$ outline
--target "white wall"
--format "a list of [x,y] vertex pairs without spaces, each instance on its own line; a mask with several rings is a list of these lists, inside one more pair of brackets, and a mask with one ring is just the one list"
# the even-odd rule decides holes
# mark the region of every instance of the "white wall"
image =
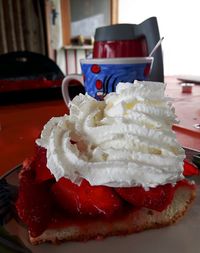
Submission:
[[157,17],[161,37],[164,36],[162,47],[163,51],[165,75],[187,74],[200,75],[200,10],[199,5],[200,1],[196,0],[175,0],[171,1],[153,0],[119,0],[119,23],[129,23],[138,24],[142,22],[146,19],[152,16],[156,16]]

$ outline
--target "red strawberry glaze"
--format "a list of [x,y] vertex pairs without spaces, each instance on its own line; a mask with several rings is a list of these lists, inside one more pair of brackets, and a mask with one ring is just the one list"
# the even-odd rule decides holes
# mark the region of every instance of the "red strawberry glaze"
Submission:
[[36,174],[35,178],[36,182],[40,183],[41,182],[51,179],[55,178],[54,177],[51,173],[49,169],[46,166],[47,162],[46,155],[46,149],[38,146],[36,145],[35,153],[35,157],[34,158],[35,162],[34,169]]
[[[74,215],[66,214],[66,212],[61,211],[57,211],[54,215],[49,223],[48,228],[56,229],[57,228],[63,228],[72,225],[77,225],[82,228],[84,229],[84,226],[88,226],[87,225],[90,220],[95,219],[95,221],[107,221],[108,223],[107,225],[111,224],[110,225],[117,220],[121,220],[126,218],[125,217],[129,214],[128,213],[138,212],[136,211],[142,207],[140,206],[141,207],[131,205],[126,202],[123,202],[123,207],[120,211],[116,212],[111,216],[89,216],[91,217],[80,215]],[[188,187],[192,189],[196,189],[196,185],[184,179],[185,180],[178,181],[174,187],[170,188],[170,200],[167,204],[166,207],[170,204],[173,197],[171,194],[175,192],[179,187]],[[169,188],[165,187],[165,190]],[[141,197],[140,195],[139,198]],[[161,202],[162,204],[162,199]]]
[[24,223],[28,226],[31,236],[35,237],[41,234],[46,228],[52,215],[53,207],[53,203],[50,196],[50,187],[53,181],[48,180],[42,183],[37,183],[35,180],[35,172],[32,168],[34,167],[35,160],[32,159],[24,162],[23,169],[19,176],[20,180],[19,193],[18,198],[16,202],[16,208],[19,216]]
[[91,216],[75,215],[66,214],[66,212],[61,211],[61,210],[54,213],[52,217],[50,223],[49,221],[48,228],[56,229],[61,228],[62,228],[73,225],[76,226],[83,227],[88,224],[88,222],[93,220],[96,222],[100,221],[99,222],[103,221],[109,223],[107,224],[111,224],[117,220],[121,220],[125,218],[126,217],[128,213],[139,210],[138,209],[138,208],[127,205],[127,203],[123,203],[123,208],[111,216],[104,216],[106,215],[101,216],[99,215],[95,216]]
[[87,180],[83,179],[80,186],[73,183],[68,179],[63,177],[56,183],[52,187],[52,192],[55,197],[55,200],[61,208],[65,210],[69,213],[74,215],[91,216],[112,216],[113,214],[121,209],[123,204],[121,199],[115,191],[111,187],[103,186],[91,186]]
[[196,184],[185,179],[178,181],[175,186],[174,188],[176,189],[180,187],[189,187],[191,189],[196,189]]
[[120,196],[134,206],[150,208],[151,209],[159,211],[163,211],[171,202],[173,198],[174,192],[173,187],[171,184],[167,184],[163,186],[158,186],[154,188],[150,188],[146,190],[142,187],[137,187],[121,188],[117,188],[116,190]]
[[192,188],[194,185],[189,183],[187,180],[182,180],[178,182],[177,182],[175,186],[171,184],[160,185],[154,188],[150,188],[147,190],[140,186],[138,187],[118,188],[116,188],[116,190],[121,197],[128,202],[134,206],[140,207],[144,207],[158,211],[162,211],[167,208],[170,204],[173,198],[175,190],[181,186],[184,186]]
[[184,170],[183,172],[184,176],[200,175],[200,171],[195,165],[191,163],[187,160],[185,158],[183,166]]
[[164,210],[172,201],[175,190],[180,187],[188,187],[194,189],[195,185],[185,180],[178,181],[175,186],[168,184],[150,189],[150,191],[145,191],[142,187],[120,188],[113,188],[105,186],[91,186],[84,178],[80,186],[73,183],[68,179],[62,177],[57,183],[46,166],[46,151],[42,148],[36,148],[36,155],[32,159],[26,160],[23,164],[23,168],[19,176],[20,181],[19,194],[16,206],[19,216],[28,227],[32,237],[39,236],[46,228],[54,228],[65,227],[71,224],[76,224],[83,227],[90,219],[101,220],[108,220],[108,224],[117,219],[123,219],[128,213],[143,207],[147,207],[159,211]]

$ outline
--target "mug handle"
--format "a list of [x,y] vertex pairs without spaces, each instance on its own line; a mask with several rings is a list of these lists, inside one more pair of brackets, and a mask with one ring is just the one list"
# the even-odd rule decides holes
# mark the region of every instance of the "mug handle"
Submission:
[[74,80],[78,81],[79,82],[84,86],[83,77],[82,75],[72,74],[73,75],[69,75],[64,78],[62,82],[62,95],[65,102],[67,106],[68,106],[71,101],[69,94],[69,86],[71,81]]

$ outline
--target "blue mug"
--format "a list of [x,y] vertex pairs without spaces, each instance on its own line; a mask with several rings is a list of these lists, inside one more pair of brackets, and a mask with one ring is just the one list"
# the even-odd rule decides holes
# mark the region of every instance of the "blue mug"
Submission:
[[103,100],[104,96],[109,93],[115,91],[116,85],[120,82],[129,82],[133,83],[135,79],[136,80],[145,80],[150,74],[153,62],[153,57],[132,57],[128,58],[100,58],[84,59],[80,60],[81,67],[82,71],[82,75],[69,75],[65,77],[62,83],[62,94],[65,102],[68,106],[70,100],[68,88],[72,80],[75,80],[81,83],[84,87],[87,94],[93,97],[98,100]]

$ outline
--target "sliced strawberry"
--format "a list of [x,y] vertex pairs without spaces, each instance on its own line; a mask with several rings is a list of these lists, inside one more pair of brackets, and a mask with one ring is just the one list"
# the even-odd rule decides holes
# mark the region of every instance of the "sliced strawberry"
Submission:
[[180,187],[187,187],[191,189],[196,189],[196,184],[194,182],[190,181],[186,180],[188,179],[185,179],[178,181],[175,186],[175,190],[176,189]]
[[20,174],[20,182],[18,198],[16,204],[16,208],[19,216],[24,223],[28,226],[31,236],[35,237],[41,234],[47,227],[52,213],[53,207],[53,203],[52,199],[50,195],[50,187],[51,181],[46,181],[42,183],[38,184],[35,183],[35,172],[32,166],[34,166],[34,160],[30,160],[25,162],[22,170]]
[[77,214],[93,216],[102,215],[109,216],[120,209],[122,206],[122,201],[113,189],[109,187],[103,186],[91,186],[87,180],[83,179],[80,186],[73,183],[68,179],[62,177],[57,183],[52,186],[52,191],[59,206],[67,211],[72,214]]
[[41,182],[54,178],[54,177],[51,173],[49,169],[48,169],[46,165],[47,163],[46,153],[46,149],[42,147],[37,146],[36,148],[35,157],[35,167],[34,167],[36,175],[35,179],[37,183]]
[[170,184],[165,184],[167,185],[158,186],[154,188],[149,188],[149,190],[146,190],[142,187],[138,187],[120,188],[116,188],[117,193],[125,200],[129,202],[131,204],[137,207],[144,207],[159,211],[161,211],[165,209],[171,202],[173,197],[174,191],[173,186]]
[[198,174],[200,174],[200,170],[194,165],[185,159],[184,160],[184,164],[183,166],[184,170],[183,172],[184,176],[200,175]]

